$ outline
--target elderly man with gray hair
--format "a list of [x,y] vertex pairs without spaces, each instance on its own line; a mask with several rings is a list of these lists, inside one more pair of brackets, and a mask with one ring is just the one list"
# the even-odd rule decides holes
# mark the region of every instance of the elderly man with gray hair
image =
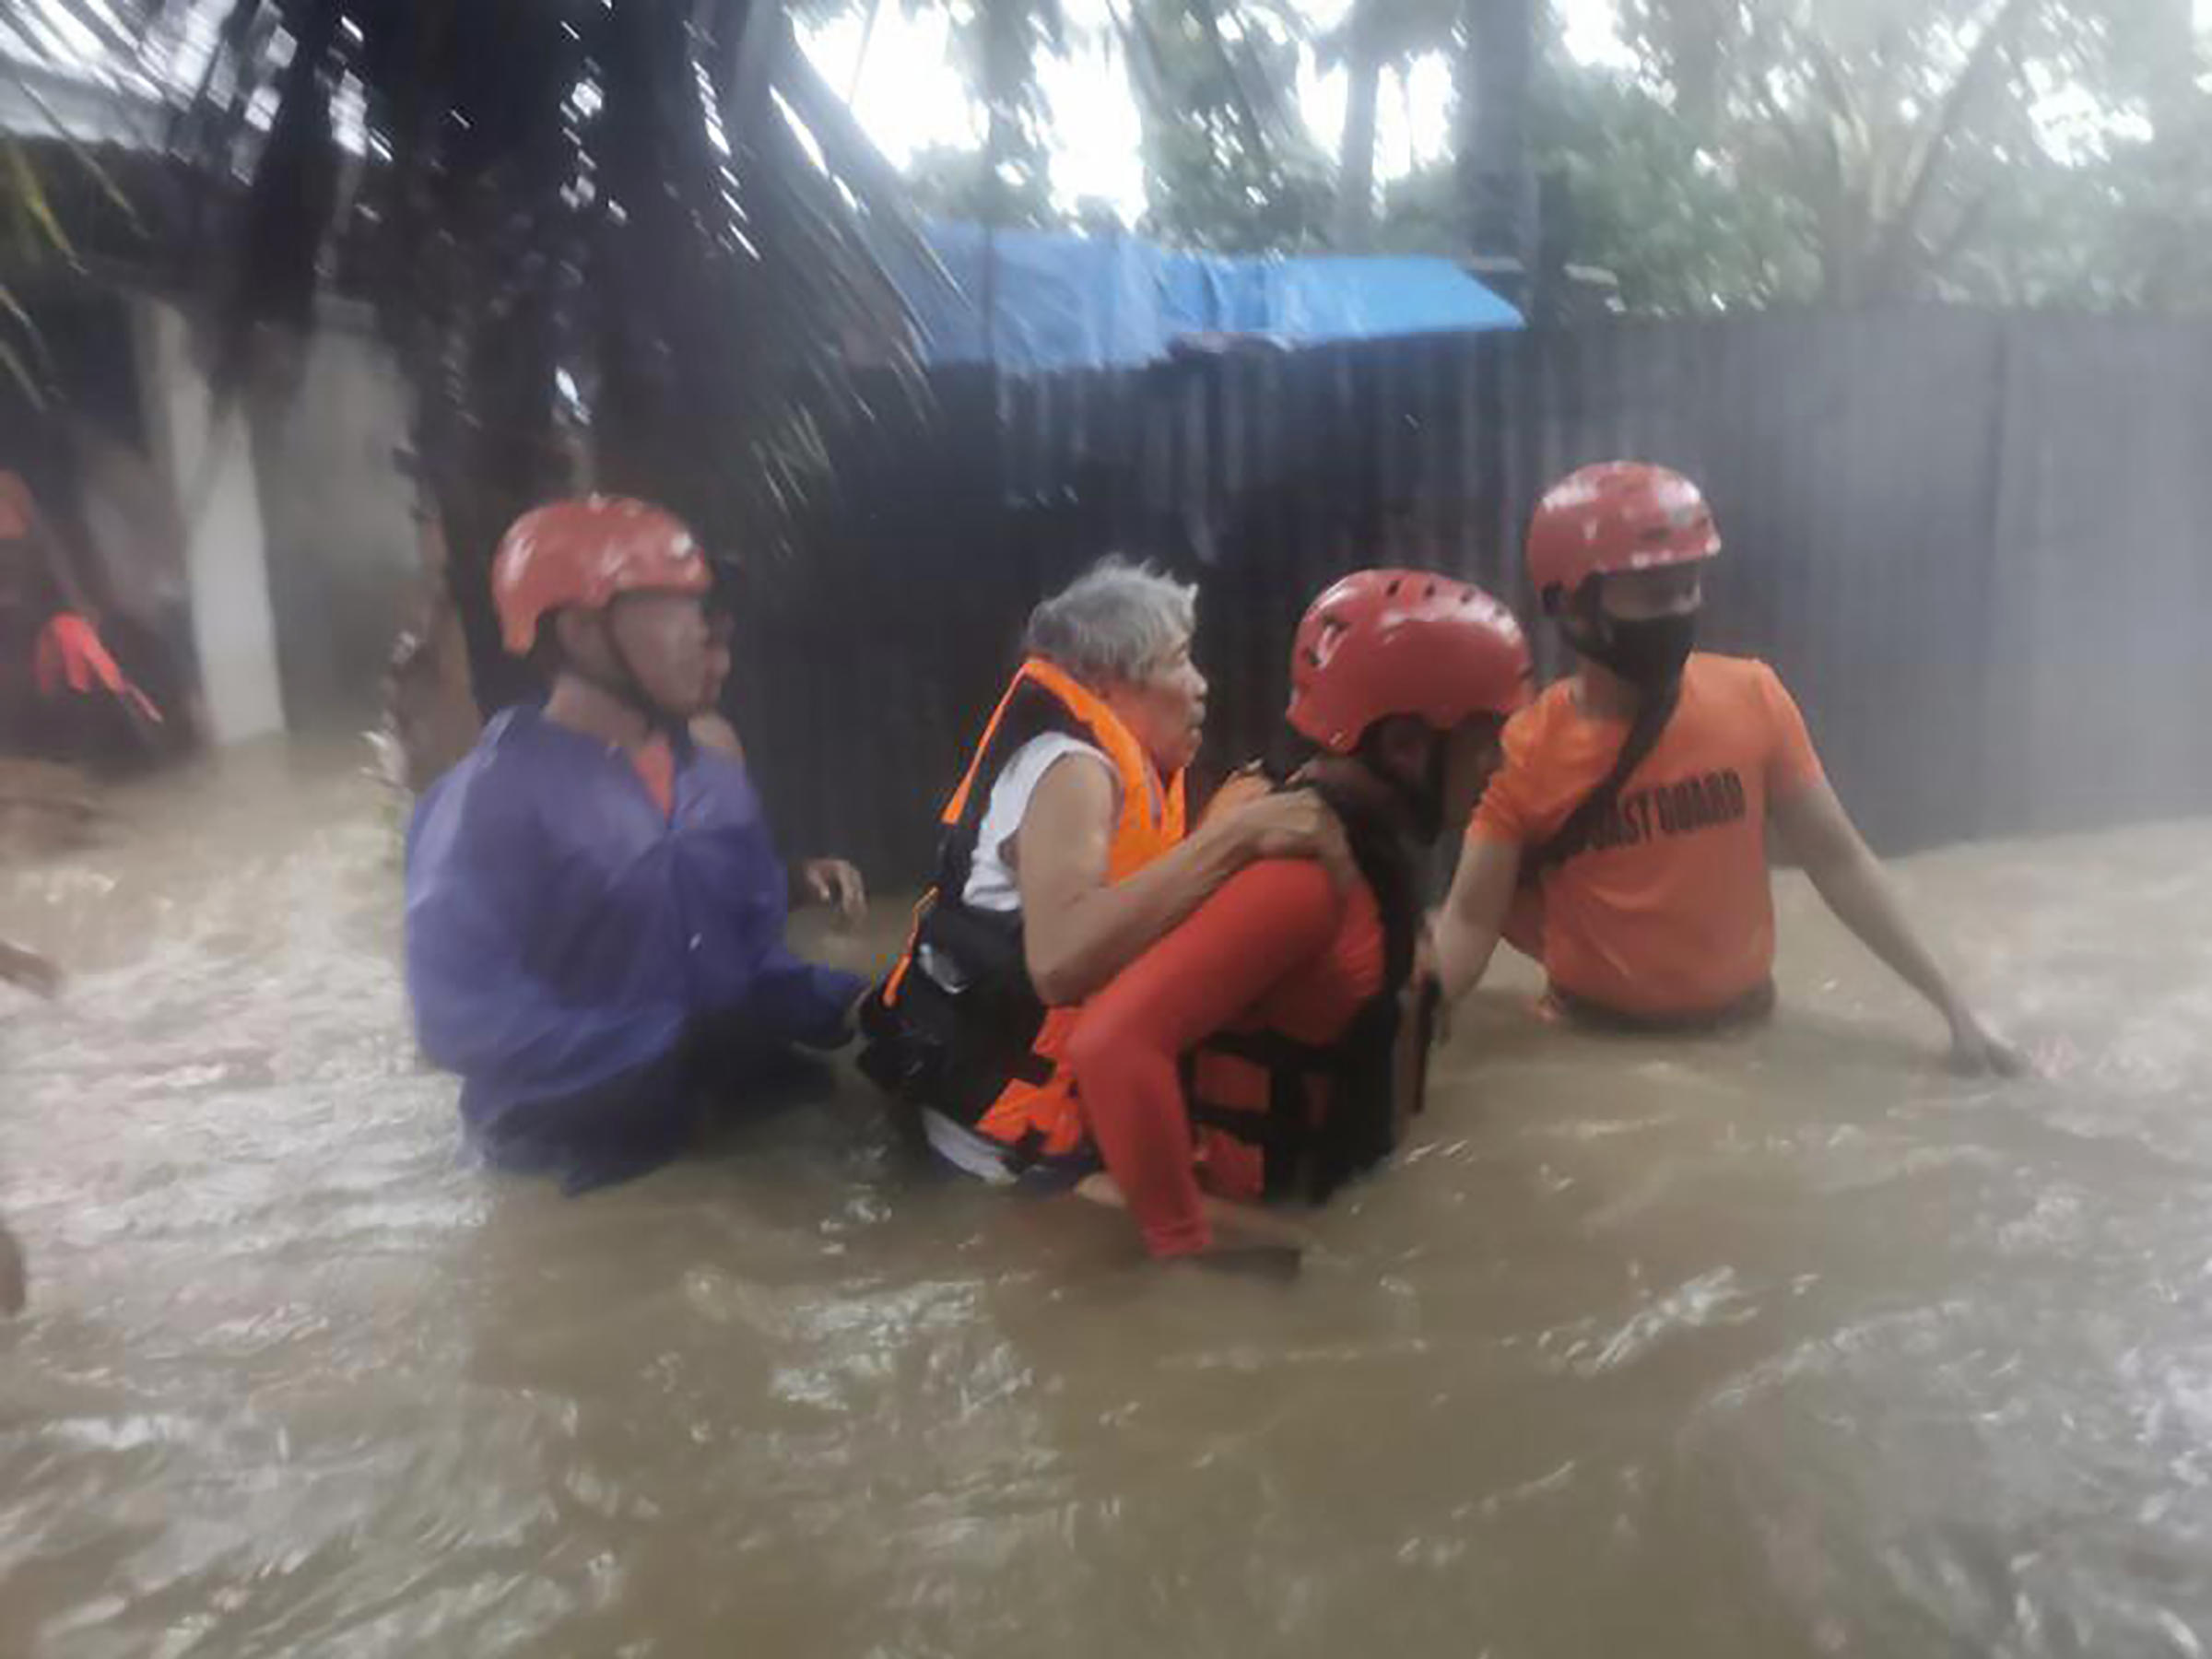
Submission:
[[1266,794],[1240,803],[1186,834],[1182,774],[1200,747],[1207,684],[1191,658],[1196,590],[1149,569],[1110,557],[1034,609],[1028,625],[1025,659],[989,722],[968,770],[943,811],[940,865],[906,950],[863,1011],[863,1069],[919,1114],[932,1147],[959,1169],[1001,1183],[1034,1173],[1067,1182],[1095,1168],[1061,1053],[1079,1005],[1243,866],[1264,857],[1318,856],[1345,870],[1349,857],[1335,822],[1309,794]]

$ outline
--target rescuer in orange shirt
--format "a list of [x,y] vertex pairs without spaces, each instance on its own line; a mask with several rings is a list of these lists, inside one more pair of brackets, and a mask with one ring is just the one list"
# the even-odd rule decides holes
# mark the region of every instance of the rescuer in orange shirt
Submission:
[[1771,820],[1836,917],[1947,1019],[1954,1063],[1969,1071],[2018,1072],[2022,1058],[1984,1026],[1934,959],[1826,779],[1795,702],[1765,663],[1692,651],[1705,569],[1722,547],[1710,509],[1693,482],[1663,467],[1621,460],[1576,470],[1543,495],[1529,527],[1527,552],[1534,588],[1580,659],[1579,672],[1551,688],[1506,728],[1503,762],[1475,815],[1452,891],[1432,929],[1433,970],[1447,1002],[1464,996],[1484,972],[1517,898],[1533,888],[1542,906],[1538,950],[1555,1009],[1599,1023],[1641,1029],[1700,1029],[1761,1017],[1773,1006],[1774,918],[1765,840]]

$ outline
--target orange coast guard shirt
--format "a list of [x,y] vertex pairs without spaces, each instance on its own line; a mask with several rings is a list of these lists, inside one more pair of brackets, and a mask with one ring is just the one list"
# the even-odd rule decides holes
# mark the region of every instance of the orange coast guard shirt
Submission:
[[[1776,934],[1765,841],[1768,804],[1822,781],[1823,773],[1799,710],[1771,667],[1759,661],[1698,653],[1686,665],[1679,701],[1658,743],[1622,787],[1610,818],[1597,828],[1586,851],[1543,873],[1542,959],[1552,983],[1564,992],[1630,1015],[1670,1016],[1718,1011],[1758,989],[1771,974]],[[1554,686],[1507,725],[1504,759],[1475,814],[1468,837],[1533,848],[1547,840],[1609,771],[1629,727],[1626,720],[1600,720],[1582,712],[1570,680]]]

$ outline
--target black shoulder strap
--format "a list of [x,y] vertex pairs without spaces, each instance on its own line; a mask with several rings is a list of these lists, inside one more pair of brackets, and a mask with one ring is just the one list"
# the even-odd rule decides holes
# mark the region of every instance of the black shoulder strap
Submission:
[[1327,805],[1343,828],[1356,865],[1376,900],[1385,936],[1385,975],[1394,984],[1408,975],[1423,912],[1418,865],[1403,832],[1372,804],[1348,792],[1309,782],[1277,786],[1311,790]]
[[938,893],[956,899],[965,888],[976,850],[976,842],[998,776],[1012,755],[1031,739],[1053,731],[1100,747],[1097,734],[1054,696],[1033,683],[1026,683],[1017,690],[976,769],[975,779],[960,818],[942,832],[935,887]]
[[1564,863],[1585,850],[1597,829],[1611,814],[1627,782],[1656,747],[1679,701],[1679,678],[1641,706],[1607,773],[1567,816],[1549,838],[1524,853],[1522,863],[1524,880],[1550,866]]
[[1384,971],[1382,982],[1335,1046],[1332,1106],[1313,1137],[1306,1177],[1310,1200],[1322,1203],[1347,1180],[1390,1155],[1394,1144],[1395,1099],[1394,1064],[1399,1025],[1401,991],[1410,975],[1423,912],[1419,874],[1410,849],[1397,828],[1353,797],[1324,789],[1318,791],[1342,821],[1357,865],[1376,901],[1383,934]]

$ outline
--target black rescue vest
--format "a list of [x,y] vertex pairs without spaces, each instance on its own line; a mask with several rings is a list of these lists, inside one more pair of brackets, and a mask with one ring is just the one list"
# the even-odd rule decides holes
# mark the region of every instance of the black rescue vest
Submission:
[[[1182,1063],[1184,1095],[1195,1139],[1222,1135],[1261,1151],[1264,1173],[1256,1191],[1226,1194],[1231,1197],[1325,1201],[1339,1185],[1389,1156],[1396,1141],[1397,1064],[1404,994],[1411,974],[1423,909],[1414,854],[1402,833],[1371,805],[1323,783],[1296,783],[1321,795],[1343,826],[1359,870],[1376,900],[1384,935],[1384,971],[1381,984],[1335,1043],[1313,1046],[1271,1031],[1218,1033],[1203,1041]],[[1262,1069],[1265,1077],[1265,1105],[1258,1110],[1207,1099],[1196,1088],[1202,1056],[1225,1056]],[[1414,1014],[1421,1025],[1414,1053],[1413,1100],[1421,1101],[1431,1007],[1426,1004]]]
[[1045,1008],[1033,991],[1028,971],[1020,912],[981,910],[963,901],[994,785],[1013,756],[1032,739],[1054,731],[1084,742],[1105,757],[1118,777],[1122,804],[1110,853],[1110,879],[1121,879],[1165,852],[1182,838],[1183,801],[1181,778],[1160,784],[1133,735],[1100,700],[1049,664],[1026,663],[996,712],[962,783],[946,810],[936,875],[902,959],[864,1007],[862,1069],[898,1100],[935,1110],[1003,1145],[1018,1161],[1076,1156],[1084,1150],[1086,1136],[1071,1083],[1056,1064],[1075,1010]]

